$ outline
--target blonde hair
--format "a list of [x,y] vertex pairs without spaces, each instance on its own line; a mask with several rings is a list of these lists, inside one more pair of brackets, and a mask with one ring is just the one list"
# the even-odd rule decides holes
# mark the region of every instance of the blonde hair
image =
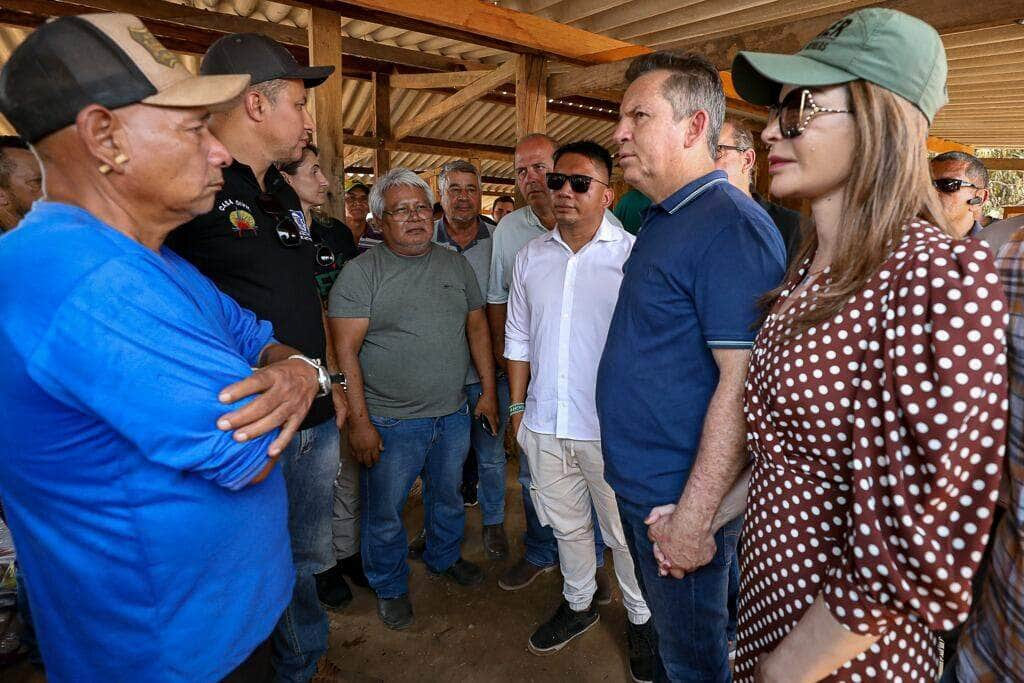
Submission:
[[[921,112],[901,97],[874,84],[860,80],[851,82],[848,87],[855,120],[857,154],[846,182],[843,211],[844,221],[830,268],[831,279],[827,287],[820,292],[814,306],[796,312],[792,330],[794,334],[838,314],[846,305],[851,295],[860,290],[878,270],[901,239],[905,224],[919,216],[952,235],[931,181],[927,148],[928,124]],[[764,296],[762,302],[767,311],[798,273],[805,259],[817,250],[817,234],[812,230],[807,232],[782,284]]]

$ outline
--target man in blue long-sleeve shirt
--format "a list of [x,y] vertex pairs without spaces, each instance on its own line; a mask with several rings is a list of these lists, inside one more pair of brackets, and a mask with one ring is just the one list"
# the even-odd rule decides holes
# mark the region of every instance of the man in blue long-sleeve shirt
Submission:
[[163,246],[164,237],[181,222],[210,210],[231,156],[205,125],[211,109],[235,98],[248,84],[248,76],[195,77],[131,15],[105,14],[63,18],[40,27],[13,53],[0,75],[0,109],[38,156],[44,172],[44,195],[17,229],[0,239],[0,401],[6,417],[0,424],[0,491],[26,576],[41,649],[50,680],[263,681],[272,676],[268,638],[291,595],[293,581],[284,482],[274,464],[317,393],[331,387],[315,363],[275,340],[271,326],[227,297],[193,267]]

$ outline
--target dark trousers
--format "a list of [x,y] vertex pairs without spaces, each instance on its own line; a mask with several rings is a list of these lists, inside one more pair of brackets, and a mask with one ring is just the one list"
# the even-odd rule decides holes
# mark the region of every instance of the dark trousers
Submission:
[[617,501],[625,535],[635,566],[639,584],[652,615],[658,643],[659,669],[655,680],[677,682],[700,681],[732,681],[728,658],[727,634],[729,613],[727,606],[730,566],[735,559],[737,542],[742,525],[742,517],[729,522],[715,536],[717,551],[710,563],[680,579],[660,576],[644,520],[652,507],[634,504],[619,497]]
[[272,663],[273,648],[271,639],[268,638],[255,648],[249,657],[223,679],[221,683],[271,683],[274,679],[274,671]]

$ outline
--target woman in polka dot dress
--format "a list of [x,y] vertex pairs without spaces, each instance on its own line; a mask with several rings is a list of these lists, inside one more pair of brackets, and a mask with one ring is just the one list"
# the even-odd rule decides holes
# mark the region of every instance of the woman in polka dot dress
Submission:
[[[942,657],[935,631],[948,630],[966,618],[970,605],[971,578],[982,556],[998,488],[1006,417],[1005,300],[988,251],[973,239],[959,244],[947,234],[926,166],[927,123],[944,100],[945,57],[937,34],[922,22],[891,10],[863,10],[814,48],[793,57],[740,53],[732,70],[738,91],[753,102],[777,104],[762,138],[770,147],[771,194],[810,199],[816,226],[782,285],[766,297],[771,306],[752,353],[745,404],[752,464],[742,545],[736,680],[741,681],[935,681]],[[845,41],[877,71],[829,54]],[[810,59],[832,59],[863,74],[807,67]]]

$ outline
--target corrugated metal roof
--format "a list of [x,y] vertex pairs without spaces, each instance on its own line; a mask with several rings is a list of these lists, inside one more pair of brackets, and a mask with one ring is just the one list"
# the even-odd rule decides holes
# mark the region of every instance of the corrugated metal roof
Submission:
[[[878,3],[868,0],[502,0],[498,4],[613,37],[658,48],[670,48],[749,30],[778,31],[795,21]],[[1024,25],[1006,25],[943,35],[950,64],[949,87],[951,104],[938,115],[932,130],[934,135],[977,146],[1024,147],[1024,124],[1017,112],[1024,93]],[[515,108],[490,101],[478,101],[416,131],[414,135],[471,143],[513,146],[515,131]],[[359,20],[342,20],[343,35],[394,46],[463,59],[500,63],[512,56],[508,52]],[[264,0],[169,0],[176,3],[302,28],[309,22],[306,9]],[[563,140],[589,138],[610,146],[613,122],[548,111],[548,133]],[[371,101],[371,87],[368,81],[344,80],[344,127],[354,129]],[[392,97],[392,119],[398,121],[411,117],[444,97],[436,92],[394,90]],[[393,164],[428,169],[454,156],[398,152],[393,155]],[[0,28],[0,61],[27,35],[24,28]],[[483,175],[512,178],[512,163],[486,159],[481,163]],[[347,147],[346,165],[371,165],[370,150]],[[491,191],[511,189],[492,185]]]

